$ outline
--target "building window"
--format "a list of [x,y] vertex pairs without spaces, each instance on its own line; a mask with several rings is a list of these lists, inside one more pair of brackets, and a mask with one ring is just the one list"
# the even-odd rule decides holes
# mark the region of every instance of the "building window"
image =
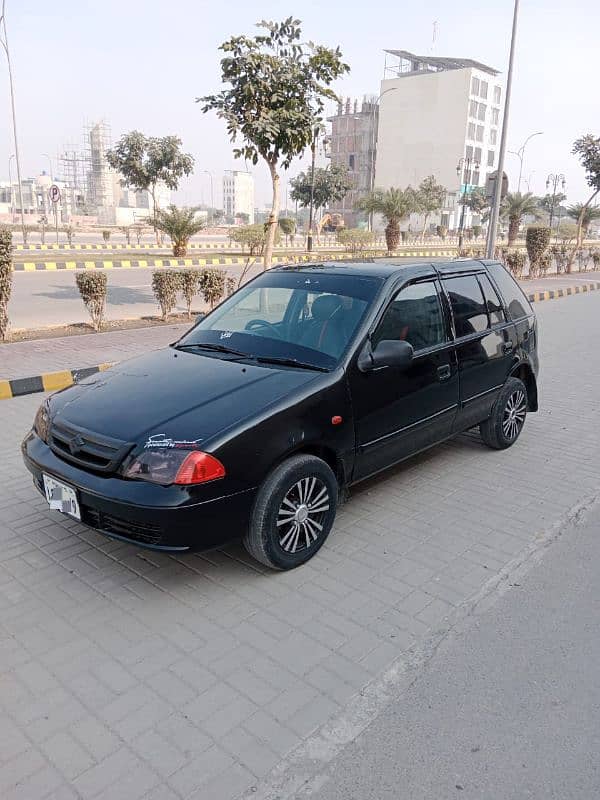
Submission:
[[478,119],[481,121],[485,121],[487,107],[484,103],[480,103],[478,109]]
[[487,165],[488,167],[492,167],[494,166],[495,156],[495,151],[491,150],[488,150],[487,157]]
[[498,125],[499,123],[499,109],[497,108],[492,108],[491,117],[491,121],[493,125]]
[[480,97],[484,99],[487,99],[488,93],[488,83],[484,81],[481,81],[480,86]]
[[472,160],[473,158],[473,148],[471,145],[467,145],[465,151],[465,157],[468,159]]
[[348,158],[349,162],[349,169],[350,171],[354,171],[355,167],[355,156],[354,154],[350,154]]
[[490,144],[495,145],[497,144],[497,130],[495,129],[491,129],[490,132]]
[[478,78],[474,77],[473,76],[471,86],[471,90],[472,94],[478,96],[479,94],[480,86],[480,82]]
[[478,125],[476,131],[476,135],[475,139],[479,142],[483,142],[484,127],[480,125]]
[[468,131],[467,138],[474,140],[475,138],[476,128],[475,124],[470,122],[469,124],[468,122]]
[[480,147],[476,147],[474,151],[474,160],[475,164],[481,164],[482,154],[482,150]]
[[479,185],[480,177],[480,173],[476,170],[472,172],[471,181],[470,181],[472,185],[477,186]]
[[498,104],[499,105],[501,101],[501,87],[499,86],[495,86],[494,89],[494,103]]
[[477,101],[473,100],[470,101],[469,111],[469,115],[474,118],[476,119],[477,117],[478,105]]

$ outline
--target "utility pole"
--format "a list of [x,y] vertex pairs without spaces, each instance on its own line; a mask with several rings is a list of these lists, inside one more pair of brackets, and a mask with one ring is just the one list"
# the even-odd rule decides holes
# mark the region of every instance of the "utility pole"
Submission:
[[[373,193],[375,186],[376,153],[378,138],[378,125],[380,104],[383,97],[390,92],[397,90],[398,87],[390,87],[378,96],[373,104],[371,124],[371,137],[369,183],[369,191]],[[368,230],[372,232],[373,228],[374,216],[372,212],[368,215]]]
[[494,190],[494,196],[490,214],[490,219],[486,252],[487,258],[493,259],[495,255],[497,230],[502,194],[502,188],[508,126],[514,62],[519,4],[519,0],[515,0],[514,5],[509,61],[504,111],[500,150]]
[[5,6],[6,0],[2,0],[2,6],[0,16],[0,42],[5,52],[7,60],[11,101],[13,130],[18,186],[19,199],[21,215],[21,222],[23,241],[25,241],[26,236],[24,214],[21,176],[18,143],[14,91],[12,72],[10,57],[7,38],[5,10]]
[[213,177],[211,172],[207,170],[203,170],[203,173],[208,175],[210,179],[211,201],[211,209],[213,213],[215,209],[214,204],[214,194]]

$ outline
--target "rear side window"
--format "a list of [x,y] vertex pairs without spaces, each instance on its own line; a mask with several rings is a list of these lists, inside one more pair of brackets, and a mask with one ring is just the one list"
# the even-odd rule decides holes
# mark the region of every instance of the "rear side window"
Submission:
[[474,275],[451,278],[444,280],[445,287],[449,297],[455,321],[456,336],[461,337],[486,330],[488,326],[488,317],[482,291],[476,277]]
[[498,296],[487,275],[478,275],[478,279],[483,292],[491,325],[502,323],[505,321],[504,313]]
[[515,320],[533,313],[533,309],[518,284],[501,264],[489,264],[487,267],[489,273],[499,289],[511,318]]

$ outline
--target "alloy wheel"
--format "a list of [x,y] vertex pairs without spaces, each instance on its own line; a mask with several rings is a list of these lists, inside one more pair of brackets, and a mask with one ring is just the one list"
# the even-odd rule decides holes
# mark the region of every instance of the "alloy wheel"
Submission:
[[284,496],[277,514],[277,525],[279,536],[279,544],[285,552],[292,554],[310,547],[319,537],[323,531],[324,518],[330,507],[330,501],[329,492],[326,485],[318,477],[305,477],[294,483]]
[[526,413],[526,398],[524,392],[520,388],[510,395],[504,410],[502,425],[502,430],[504,435],[508,440],[512,440],[516,438],[524,424]]

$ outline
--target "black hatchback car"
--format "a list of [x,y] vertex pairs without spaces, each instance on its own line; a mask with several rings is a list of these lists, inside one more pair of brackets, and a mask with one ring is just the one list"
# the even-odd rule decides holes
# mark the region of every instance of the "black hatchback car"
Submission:
[[51,506],[112,537],[163,550],[178,551],[208,548],[240,536],[253,557],[270,566],[288,570],[315,555],[331,531],[341,490],[422,450],[478,425],[484,442],[492,448],[507,448],[518,439],[528,411],[537,411],[537,322],[527,298],[499,262],[454,261],[446,263],[401,265],[383,263],[313,264],[272,269],[243,286],[170,347],[127,361],[47,398],[22,446],[25,463]]

